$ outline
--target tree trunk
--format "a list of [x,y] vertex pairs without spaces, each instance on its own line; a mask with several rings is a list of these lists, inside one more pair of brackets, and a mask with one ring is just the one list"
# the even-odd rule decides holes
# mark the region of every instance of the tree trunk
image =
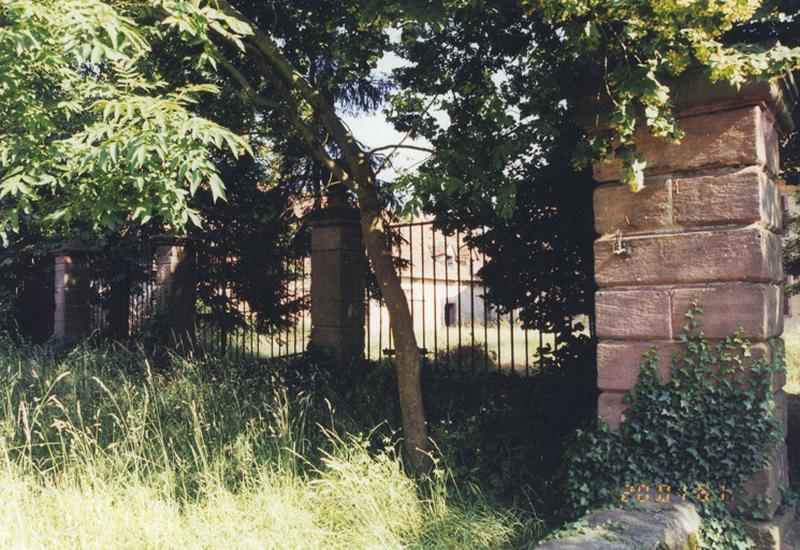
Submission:
[[396,349],[396,364],[405,449],[416,472],[425,474],[430,472],[433,466],[431,454],[432,446],[428,436],[424,410],[421,383],[421,358],[414,331],[413,323],[405,293],[402,288],[400,279],[393,265],[391,250],[382,217],[379,200],[374,185],[358,185],[356,190],[360,208],[362,231],[369,258],[387,308]]
[[[381,215],[381,205],[368,155],[361,148],[337,113],[333,104],[296,69],[271,36],[247,18],[226,0],[217,0],[219,7],[228,14],[249,24],[254,34],[248,38],[252,45],[252,59],[264,78],[271,82],[283,99],[283,110],[309,147],[309,152],[357,196],[360,210],[362,230],[367,252],[387,307],[390,323],[396,346],[396,363],[405,447],[415,470],[420,473],[429,473],[433,465],[430,453],[432,446],[427,434],[421,387],[421,360],[408,303],[392,261],[391,249]],[[349,172],[333,159],[303,118],[291,90],[298,92],[317,114],[323,126],[343,153]],[[223,64],[249,96],[258,103],[272,109],[280,107],[261,97],[233,65],[222,58]]]

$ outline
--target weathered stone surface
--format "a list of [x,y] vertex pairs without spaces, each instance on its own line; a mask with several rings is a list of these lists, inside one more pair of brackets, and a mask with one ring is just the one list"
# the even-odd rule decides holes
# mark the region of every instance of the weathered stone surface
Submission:
[[311,318],[312,324],[311,345],[329,348],[338,353],[362,354],[364,350],[365,330],[365,280],[367,272],[367,262],[356,211],[346,206],[342,196],[330,202],[328,208],[315,212],[309,223],[311,228]]
[[594,192],[595,231],[601,235],[609,235],[621,231],[626,234],[672,226],[671,191],[671,181],[667,178],[648,178],[642,191],[634,194],[626,185],[618,184],[610,184],[598,186]]
[[[765,548],[769,550],[777,549],[780,550],[800,550],[800,520],[797,519],[794,509],[786,507],[786,509],[780,510],[768,525],[764,525],[763,522],[757,522],[751,521],[746,523],[745,528],[752,538],[757,541],[756,550],[761,550]],[[761,535],[764,531],[767,531],[766,543],[770,545],[759,546],[758,541],[762,538]],[[778,541],[782,546],[775,546],[775,535],[777,535]],[[787,511],[792,513],[787,517]]]
[[160,308],[167,313],[169,335],[174,345],[189,345],[195,339],[195,325],[197,278],[195,258],[187,241],[166,235],[162,235],[153,239],[155,250],[157,300]]
[[363,243],[360,226],[356,223],[352,224],[344,224],[340,226],[314,226],[311,235],[311,248],[316,251],[331,250],[359,250],[363,249]]
[[349,301],[327,300],[316,302],[312,301],[312,308],[314,308],[314,326],[325,327],[363,327],[365,314],[365,305],[363,301],[361,303]]
[[363,325],[360,327],[335,327],[313,326],[311,332],[311,345],[335,350],[340,353],[344,353],[358,355],[363,354],[365,333]]
[[598,388],[602,391],[614,391],[618,392],[630,390],[635,385],[644,362],[643,354],[654,346],[658,346],[658,366],[664,380],[668,381],[670,377],[670,367],[673,354],[681,352],[683,347],[674,342],[642,342],[620,341],[600,341],[597,349],[598,379]]
[[683,550],[694,546],[701,523],[701,519],[693,506],[687,503],[673,504],[646,503],[631,510],[620,510],[614,509],[595,512],[585,516],[587,527],[584,533],[551,541],[539,547],[540,550],[628,550],[632,548],[652,550]]
[[596,293],[596,328],[598,337],[602,339],[643,340],[668,340],[672,338],[669,290],[645,290],[601,290]]
[[[654,175],[735,166],[762,166],[771,174],[776,174],[779,167],[777,131],[771,115],[758,104],[732,109],[700,114],[681,118],[680,123],[685,135],[680,143],[672,144],[662,139],[652,136],[647,128],[639,128],[636,133],[637,148],[647,159],[646,175]],[[613,160],[606,163],[597,163],[594,167],[594,179],[599,182],[609,182],[618,180],[622,165],[621,161]]]
[[760,167],[753,166],[731,172],[675,177],[671,182],[671,193],[673,220],[674,224],[685,227],[737,223],[744,225],[756,222],[769,229],[778,230],[781,226],[781,210],[778,186],[772,183]]
[[598,417],[607,423],[612,431],[616,431],[624,418],[624,411],[628,407],[623,403],[624,393],[614,392],[602,392],[598,398]]
[[[786,392],[781,389],[775,391],[774,397],[775,407],[774,415],[780,424],[782,437],[785,439],[788,434],[788,396]],[[786,472],[788,477],[788,466],[787,467]],[[788,464],[788,454],[786,458]]]
[[[670,369],[674,355],[679,358],[678,369],[686,366],[680,359],[685,351],[683,345],[677,342],[651,341],[646,342],[634,341],[606,341],[598,342],[597,354],[598,372],[598,387],[601,391],[624,392],[633,388],[641,371],[641,366],[644,362],[643,354],[657,345],[658,349],[658,365],[663,381],[668,382],[671,378]],[[770,360],[772,353],[770,344],[762,342],[749,346],[750,357],[745,360],[745,365],[757,360]],[[785,383],[785,373],[781,371],[773,376],[772,389],[776,394],[776,402],[781,402],[785,394],[780,391]],[[780,420],[785,424],[785,410],[782,410]],[[749,377],[749,371],[744,371],[745,378]]]
[[594,193],[595,229],[599,235],[630,234],[729,224],[749,225],[755,223],[772,230],[778,230],[781,226],[781,211],[778,187],[770,181],[760,166],[752,166],[744,168],[725,169],[679,176],[658,176],[645,179],[645,188],[639,193],[632,193],[624,184],[606,184],[598,186]]
[[64,249],[56,253],[54,260],[54,300],[55,306],[53,314],[53,338],[69,342],[79,341],[89,335],[91,324],[91,312],[89,304],[89,295],[90,279],[86,253],[81,250]]
[[795,508],[786,506],[777,511],[774,517],[770,521],[747,520],[743,522],[745,531],[755,542],[754,550],[800,550],[800,539],[793,536],[792,524],[796,517]]
[[773,284],[724,284],[690,288],[676,288],[671,291],[672,303],[672,333],[677,335],[681,332],[687,321],[685,315],[694,300],[698,300],[706,312],[701,318],[703,333],[710,338],[723,338],[733,334],[741,327],[744,331],[744,337],[753,340],[765,340],[779,335],[783,328],[782,292],[780,286]]
[[312,303],[328,300],[339,301],[355,301],[364,300],[364,282],[363,275],[346,273],[331,274],[325,273],[312,274],[311,287],[311,299]]
[[322,250],[318,251],[312,249],[311,259],[312,263],[312,279],[315,274],[327,275],[330,276],[337,275],[350,276],[350,277],[359,275],[363,277],[366,269],[366,258],[363,250]]
[[731,281],[778,282],[782,280],[782,253],[780,236],[756,225],[744,228],[689,232],[673,234],[623,237],[621,244],[616,238],[598,239],[595,243],[595,280],[600,287],[620,285],[650,285]]
[[752,477],[744,486],[737,489],[734,493],[734,497],[731,503],[731,509],[736,509],[737,505],[745,508],[743,516],[752,518],[757,517],[770,519],[774,516],[782,501],[781,487],[788,487],[788,466],[787,449],[785,444],[781,444],[771,452],[769,463]]

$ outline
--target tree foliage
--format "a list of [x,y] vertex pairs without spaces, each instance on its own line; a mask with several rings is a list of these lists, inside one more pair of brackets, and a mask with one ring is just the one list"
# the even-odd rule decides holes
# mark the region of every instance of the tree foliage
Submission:
[[212,150],[225,148],[238,155],[248,150],[247,141],[228,130],[191,112],[199,94],[215,92],[214,86],[196,85],[169,90],[148,62],[152,39],[158,36],[159,28],[144,26],[100,0],[61,0],[57,1],[5,0],[0,4],[0,194],[0,237],[19,229],[22,217],[43,224],[69,223],[79,219],[97,227],[113,228],[126,219],[146,222],[156,216],[179,228],[199,220],[188,199],[203,185],[218,198],[225,194],[210,155]]

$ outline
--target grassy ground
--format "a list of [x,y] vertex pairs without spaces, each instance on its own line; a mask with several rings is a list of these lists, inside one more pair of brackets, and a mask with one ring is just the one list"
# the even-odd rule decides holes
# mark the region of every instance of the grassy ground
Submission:
[[0,548],[456,548],[493,548],[514,545],[538,535],[539,520],[491,503],[477,491],[460,489],[446,469],[440,467],[433,479],[420,482],[408,477],[391,431],[379,429],[357,436],[357,423],[335,411],[326,398],[300,389],[289,380],[297,373],[210,357],[193,360],[154,358],[122,349],[79,349],[66,353],[46,348],[20,349],[0,338]]
[[[419,346],[428,350],[427,358],[429,362],[447,363],[451,368],[458,368],[460,363],[463,368],[490,369],[500,366],[505,370],[509,370],[513,367],[517,372],[524,372],[526,367],[526,355],[529,368],[534,368],[540,361],[538,348],[540,344],[539,332],[534,330],[525,330],[516,324],[512,327],[508,322],[485,325],[475,323],[474,328],[464,324],[459,331],[459,326],[427,328],[424,333],[419,329],[417,336]],[[382,350],[390,347],[388,339],[388,329],[379,337],[376,326],[367,339],[367,356],[373,359],[383,356]],[[541,344],[546,350],[544,355],[553,348],[554,343],[553,334],[542,334]],[[459,346],[462,351],[459,356]]]
[[784,333],[784,340],[786,352],[787,380],[785,390],[788,394],[800,395],[800,327],[792,327]]

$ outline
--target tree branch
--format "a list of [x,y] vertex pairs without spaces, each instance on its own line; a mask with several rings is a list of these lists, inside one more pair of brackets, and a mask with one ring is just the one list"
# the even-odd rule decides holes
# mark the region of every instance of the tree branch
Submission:
[[240,70],[233,65],[233,63],[228,60],[217,51],[217,61],[238,83],[246,95],[255,103],[261,106],[269,108],[276,109],[280,107],[279,103],[264,97],[256,92],[255,88],[250,83]]
[[346,184],[354,190],[361,184],[373,183],[375,176],[369,162],[368,156],[359,146],[354,137],[337,115],[335,109],[318,90],[314,88],[300,72],[295,69],[291,62],[269,36],[256,24],[225,0],[216,0],[221,10],[231,16],[246,22],[250,25],[253,33],[250,40],[277,72],[286,85],[298,91],[319,116],[322,123],[337,143],[355,176]]
[[433,154],[436,150],[429,148],[420,146],[401,144],[388,145],[375,148],[368,151],[369,154],[373,154],[377,152],[389,149],[393,149],[393,152],[400,148],[407,149],[415,150],[429,153]]

